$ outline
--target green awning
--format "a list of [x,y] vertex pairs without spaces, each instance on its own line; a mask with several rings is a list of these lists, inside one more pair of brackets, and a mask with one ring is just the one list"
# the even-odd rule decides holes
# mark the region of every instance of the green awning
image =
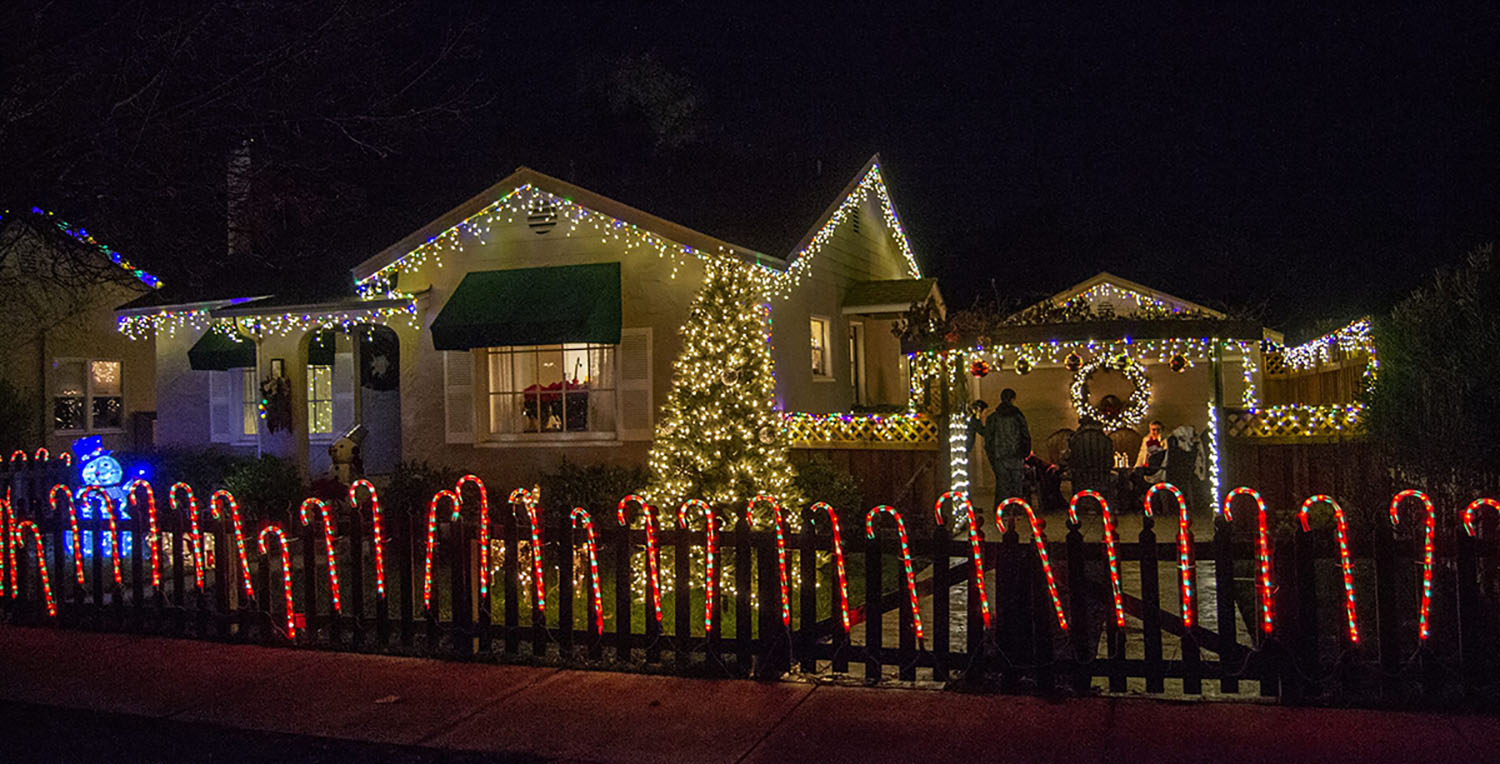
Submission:
[[240,368],[254,367],[256,363],[255,343],[250,339],[241,337],[238,341],[222,332],[215,330],[209,330],[188,351],[190,369],[219,371]]
[[582,343],[619,344],[621,333],[621,271],[619,262],[598,264],[474,272],[466,274],[431,325],[435,349],[447,351],[484,347]]
[[330,366],[334,365],[335,347],[335,336],[332,330],[323,330],[313,334],[309,341],[307,365],[315,365]]

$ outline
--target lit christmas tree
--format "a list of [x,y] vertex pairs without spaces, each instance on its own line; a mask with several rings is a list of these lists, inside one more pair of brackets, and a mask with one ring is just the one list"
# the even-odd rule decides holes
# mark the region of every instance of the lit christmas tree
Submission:
[[[701,498],[718,508],[740,512],[751,498],[761,493],[776,497],[792,518],[801,501],[793,486],[794,475],[779,414],[774,408],[775,383],[770,348],[770,323],[768,297],[751,272],[753,266],[725,259],[709,260],[704,286],[695,299],[683,331],[683,348],[675,363],[673,383],[658,424],[649,461],[651,476],[647,499],[669,514],[688,498]],[[757,505],[757,528],[767,528],[770,506]]]

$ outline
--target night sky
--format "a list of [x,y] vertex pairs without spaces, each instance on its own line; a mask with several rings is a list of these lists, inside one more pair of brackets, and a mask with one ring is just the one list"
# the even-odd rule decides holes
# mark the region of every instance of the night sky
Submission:
[[[1039,297],[1104,270],[1210,305],[1262,311],[1267,324],[1304,336],[1318,319],[1340,319],[1383,308],[1437,267],[1498,236],[1500,213],[1500,23],[1493,5],[1291,11],[1246,3],[1215,10],[1068,9],[1035,4],[894,12],[866,3],[840,11],[785,9],[732,14],[681,4],[594,6],[551,3],[531,9],[439,10],[418,3],[391,17],[406,36],[381,40],[363,53],[373,65],[401,70],[434,39],[459,38],[441,82],[472,81],[473,104],[387,154],[357,150],[340,160],[342,182],[356,187],[304,231],[291,224],[274,248],[345,269],[524,164],[745,246],[784,256],[862,163],[877,151],[920,261],[956,307],[993,292],[1003,300]],[[164,262],[163,270],[192,271],[192,257],[170,254],[147,228],[54,183],[11,180],[0,188],[8,205],[39,196],[90,221],[103,238],[111,222],[125,243]],[[659,84],[677,107],[664,129],[617,78],[632,72],[637,95]],[[258,136],[274,159],[291,167],[321,148],[299,146],[296,130]],[[210,141],[184,172],[222,176],[223,148]],[[317,71],[330,87],[359,88],[357,72]]]

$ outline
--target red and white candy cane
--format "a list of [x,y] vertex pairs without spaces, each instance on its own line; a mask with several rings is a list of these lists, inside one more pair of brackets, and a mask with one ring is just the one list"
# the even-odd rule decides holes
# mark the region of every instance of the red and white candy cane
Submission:
[[747,502],[746,513],[747,524],[753,528],[754,524],[753,509],[757,503],[766,503],[772,507],[777,546],[777,555],[782,619],[785,626],[790,626],[790,603],[788,573],[786,559],[786,533],[785,520],[781,506],[775,497],[762,494],[754,497]]
[[1500,512],[1500,501],[1485,496],[1474,500],[1461,512],[1461,522],[1466,533],[1473,538],[1477,533],[1477,529],[1474,523],[1478,510],[1484,507],[1489,507]]
[[18,597],[17,547],[20,546],[20,538],[16,530],[16,519],[9,486],[4,501],[0,503],[0,512],[4,512],[3,525],[7,534],[4,539],[4,553],[0,555],[0,562],[4,562],[4,567],[0,571],[0,593],[6,590],[5,576],[9,575],[8,595],[13,598]]
[[[716,519],[713,509],[708,503],[700,499],[689,499],[678,508],[678,521],[681,528],[685,529],[689,528],[687,514],[689,507],[703,509],[706,524],[705,603],[705,630],[712,631],[714,627],[713,616],[715,599],[714,595],[716,576],[717,534]],[[680,555],[686,550],[679,550]]]
[[[30,520],[22,520],[14,524],[14,543],[19,544],[24,543],[23,531],[30,530],[32,534],[39,574],[49,616],[57,616],[57,609],[50,583],[50,579],[46,563],[44,545],[41,535],[36,525]],[[12,576],[16,571],[12,567]],[[13,579],[13,596],[15,584]]]
[[1399,527],[1398,506],[1408,498],[1416,498],[1422,502],[1426,511],[1424,541],[1423,577],[1419,616],[1419,640],[1424,643],[1430,635],[1429,621],[1433,572],[1435,529],[1435,508],[1429,497],[1421,491],[1409,489],[1395,495],[1390,505],[1389,514],[1393,528]]
[[286,632],[291,640],[296,638],[295,615],[292,588],[291,565],[286,536],[282,529],[274,524],[270,524],[261,530],[258,536],[258,544],[259,550],[264,556],[269,554],[269,539],[274,536],[279,541],[282,572],[284,599]]
[[324,537],[331,596],[331,602],[334,612],[341,613],[341,594],[337,560],[337,532],[335,526],[335,519],[329,510],[327,503],[317,498],[307,498],[302,503],[299,510],[300,520],[304,526],[311,525],[313,519],[308,507],[316,506],[320,512]]
[[213,518],[222,521],[224,516],[220,506],[227,506],[235,539],[240,567],[240,574],[243,590],[247,598],[254,599],[254,592],[250,574],[243,529],[243,522],[237,501],[230,491],[221,489],[212,494],[210,500],[210,512]]
[[[867,512],[865,526],[867,538],[873,540],[875,536],[875,520],[880,513],[890,514],[896,524],[900,542],[911,611],[916,638],[920,643],[924,638],[924,630],[921,618],[914,571],[904,519],[898,510],[888,505],[881,505],[873,508]],[[867,554],[878,554],[878,550],[873,549]]]
[[77,493],[77,501],[88,507],[88,500],[92,498],[98,501],[99,512],[107,518],[108,524],[109,543],[106,548],[111,559],[113,580],[116,585],[123,584],[119,544],[118,519],[118,513],[113,500],[101,486],[86,486]]
[[383,600],[386,596],[385,589],[385,576],[383,554],[385,542],[383,523],[383,513],[375,486],[367,480],[360,479],[353,482],[349,489],[349,500],[352,508],[358,508],[357,493],[359,488],[364,488],[368,491],[371,508],[373,531],[373,542],[375,561],[377,596]]
[[1086,489],[1076,492],[1070,501],[1068,509],[1069,521],[1076,525],[1080,523],[1077,508],[1082,499],[1093,499],[1100,508],[1104,526],[1104,542],[1111,583],[1111,590],[1116,626],[1122,630],[1125,626],[1125,617],[1123,602],[1120,568],[1116,545],[1116,527],[1112,512],[1106,499],[1097,491]]
[[1310,532],[1309,517],[1309,508],[1318,503],[1326,503],[1332,506],[1334,513],[1342,576],[1345,593],[1345,605],[1348,634],[1351,643],[1358,644],[1359,638],[1357,624],[1355,592],[1351,557],[1349,548],[1346,518],[1341,505],[1331,497],[1323,494],[1318,494],[1309,497],[1303,502],[1299,510],[1299,518],[1304,532]]
[[637,504],[641,509],[645,523],[646,537],[648,580],[656,621],[659,625],[662,621],[661,593],[659,563],[659,549],[654,508],[638,495],[631,494],[622,498],[617,506],[617,518],[620,524],[628,529],[627,506],[631,503]]
[[188,540],[190,544],[196,585],[200,591],[205,587],[205,554],[206,548],[198,520],[198,506],[192,488],[185,482],[173,483],[169,490],[169,503],[173,512],[180,512],[183,508],[178,505],[178,496],[185,491],[187,498],[186,511],[190,521],[191,530]]
[[1037,552],[1059,627],[1066,632],[1069,628],[1048,554],[1043,522],[1037,517],[1032,507],[1024,499],[1012,497],[1004,500],[996,509],[996,522],[997,530],[1003,532],[1004,528],[1003,516],[1005,508],[1011,505],[1018,505],[1025,510],[1032,532],[1032,540]]
[[59,454],[59,457],[65,466],[71,467],[72,461],[72,453],[65,451]]
[[54,516],[60,516],[60,512],[58,500],[59,496],[66,500],[66,510],[70,525],[72,554],[77,585],[82,588],[85,584],[82,548],[82,535],[80,531],[77,511],[70,488],[64,484],[56,484],[49,491],[49,504]]
[[34,454],[34,460],[38,462],[45,462],[50,461],[50,453],[46,447],[39,447]]
[[982,611],[985,628],[990,627],[992,617],[986,587],[978,520],[968,496],[967,492],[950,491],[941,495],[934,504],[935,522],[941,527],[943,519],[942,507],[945,502],[951,502],[955,508],[955,517],[959,517],[956,510],[960,508],[967,514],[968,525],[967,529],[974,570],[974,579]]
[[1269,636],[1274,630],[1274,593],[1271,568],[1271,554],[1267,516],[1267,507],[1261,495],[1253,489],[1246,486],[1240,486],[1231,490],[1225,497],[1222,511],[1226,521],[1232,522],[1231,507],[1234,497],[1241,495],[1250,497],[1257,503],[1257,556],[1259,568],[1257,580],[1261,611],[1261,626],[1264,633]]
[[1179,574],[1180,611],[1185,627],[1191,628],[1195,621],[1194,592],[1191,523],[1186,499],[1180,490],[1172,483],[1160,482],[1149,487],[1144,499],[1144,514],[1148,517],[1153,517],[1152,500],[1158,491],[1165,490],[1171,494],[1178,506],[1178,531],[1176,536]]
[[834,508],[829,504],[822,502],[818,502],[812,505],[811,510],[815,513],[821,509],[826,511],[832,527],[832,542],[839,588],[842,623],[846,634],[851,629],[847,579],[846,575],[844,553],[842,545],[839,521]]
[[545,574],[542,557],[541,519],[538,507],[538,499],[535,492],[522,488],[517,488],[510,494],[509,501],[513,507],[519,506],[523,507],[529,523],[535,596],[534,604],[536,612],[545,613],[546,608],[545,589]]
[[139,505],[137,498],[138,492],[143,491],[146,498],[146,507],[148,522],[148,545],[151,557],[152,573],[152,586],[159,589],[161,585],[160,560],[160,542],[159,523],[153,489],[149,482],[142,479],[135,479],[126,487],[126,496],[132,507],[138,509]]
[[479,526],[478,530],[479,562],[478,584],[480,597],[487,597],[490,579],[489,558],[490,534],[489,509],[486,486],[480,478],[473,474],[466,474],[458,480],[453,490],[462,500],[463,488],[467,483],[477,487],[479,495]]
[[28,454],[23,450],[17,449],[10,456],[9,462],[13,465],[18,461],[24,464],[28,461]]
[[434,555],[436,544],[437,511],[439,502],[446,499],[452,508],[451,519],[455,521],[459,519],[460,496],[450,490],[440,490],[430,499],[426,527],[426,544],[423,586],[423,599],[424,609],[431,612]]
[[572,527],[577,528],[581,525],[586,531],[586,549],[588,558],[596,633],[602,635],[603,629],[602,596],[597,559],[597,541],[592,519],[588,512],[580,507],[575,507],[570,516]]

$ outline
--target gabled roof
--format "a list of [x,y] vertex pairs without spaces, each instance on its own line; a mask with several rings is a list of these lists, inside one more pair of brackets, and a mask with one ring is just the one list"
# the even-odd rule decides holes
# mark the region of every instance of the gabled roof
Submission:
[[902,313],[910,309],[912,305],[926,302],[930,298],[935,299],[941,308],[942,299],[937,287],[937,280],[933,278],[922,278],[858,282],[852,285],[844,296],[841,312],[847,315],[878,315]]
[[554,177],[523,166],[510,175],[356,266],[352,271],[355,281],[359,282],[396,263],[424,245],[433,242],[504,199],[517,190],[529,187],[628,224],[652,231],[682,246],[706,252],[732,254],[747,261],[780,269],[786,268],[786,261],[711,236],[659,217]]
[[881,207],[885,225],[906,260],[908,271],[912,278],[921,278],[921,272],[901,224],[899,215],[885,185],[880,165],[880,155],[873,154],[838,194],[808,231],[793,248],[786,258],[790,268],[795,270],[807,267],[802,261],[811,259],[827,236],[851,214],[856,214],[868,193],[874,193]]
[[1222,319],[1227,317],[1222,313],[1198,304],[1120,277],[1103,271],[1026,309],[1027,310],[1049,303],[1057,305],[1100,288],[1112,288],[1138,295],[1150,304],[1160,303],[1174,312],[1185,310],[1200,312],[1214,318]]

